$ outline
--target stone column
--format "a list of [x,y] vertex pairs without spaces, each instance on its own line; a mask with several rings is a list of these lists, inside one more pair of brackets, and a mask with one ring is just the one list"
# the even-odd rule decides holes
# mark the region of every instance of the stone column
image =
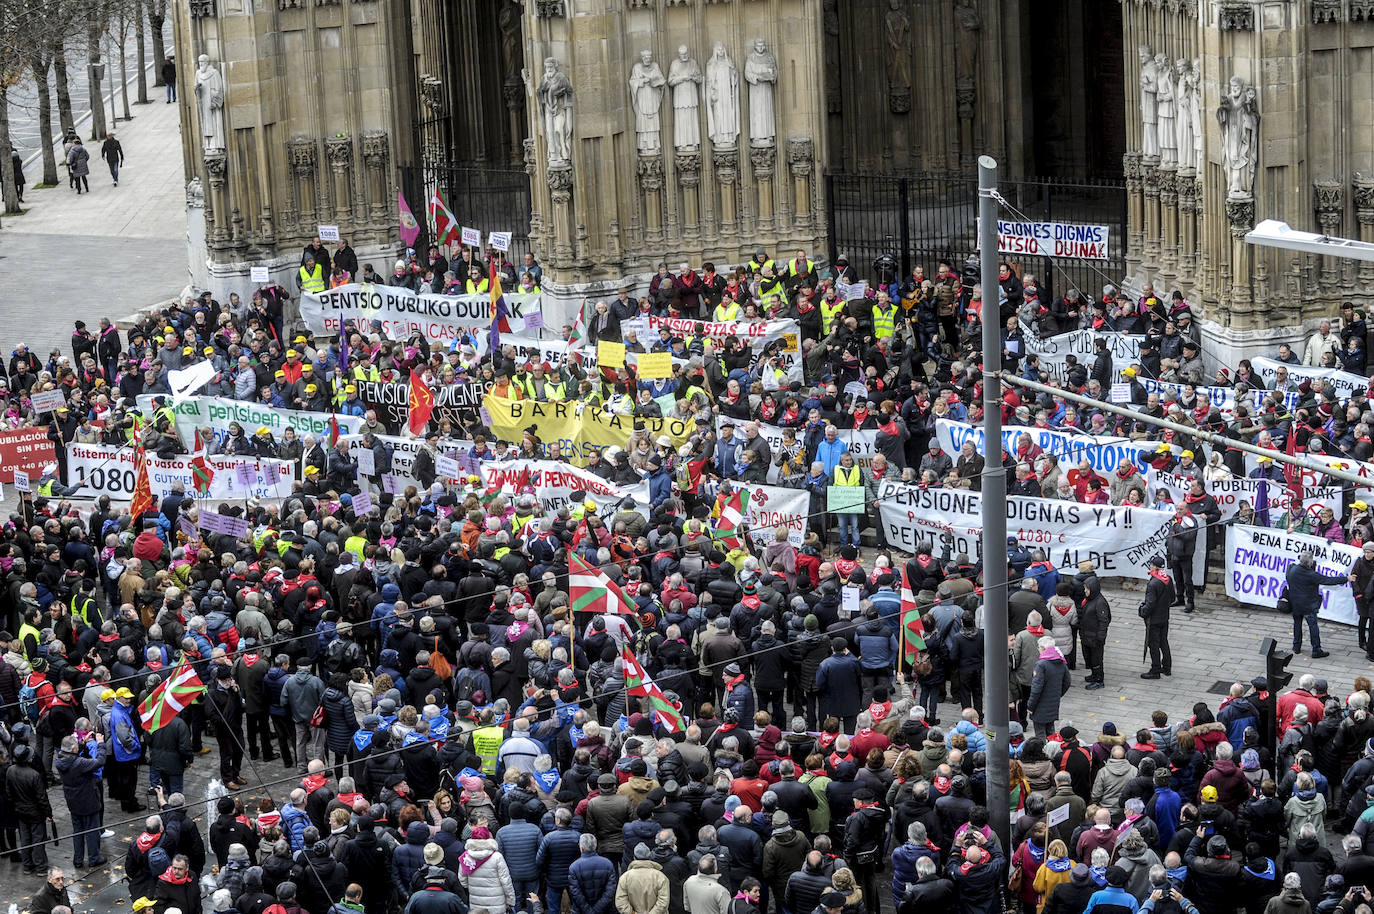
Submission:
[[326,143],[326,153],[332,171],[333,217],[338,225],[350,225],[354,222],[351,214],[350,187],[353,150],[351,136],[329,137]]
[[1138,153],[1126,153],[1123,157],[1123,166],[1127,195],[1127,275],[1134,275],[1142,264],[1140,255],[1143,237],[1144,206],[1141,158]]
[[720,186],[720,225],[722,234],[729,236],[737,235],[739,228],[737,197],[739,154],[735,147],[724,149],[713,149],[713,169]]
[[683,239],[686,244],[694,246],[700,242],[700,203],[698,193],[700,182],[702,160],[700,152],[677,152],[675,159],[677,178],[682,191]]
[[1197,275],[1197,233],[1196,229],[1197,187],[1196,175],[1192,169],[1185,169],[1177,174],[1176,187],[1178,210],[1178,241],[1179,247],[1178,270],[1182,282],[1196,288],[1199,283]]
[[288,145],[288,156],[293,176],[293,196],[298,232],[313,234],[317,219],[316,145],[313,141],[302,137],[292,138]]
[[1251,249],[1244,236],[1253,228],[1255,215],[1255,202],[1253,196],[1227,198],[1226,209],[1231,241],[1231,259],[1229,275],[1230,291],[1230,300],[1233,308],[1238,315],[1249,316],[1253,309],[1251,284]]
[[1143,161],[1143,184],[1145,208],[1143,251],[1143,267],[1149,277],[1160,269],[1160,183],[1161,175],[1156,157],[1146,157]]
[[1178,175],[1175,166],[1160,167],[1159,194],[1161,249],[1161,275],[1165,288],[1173,288],[1177,276],[1178,240]]
[[367,195],[370,199],[370,209],[367,219],[377,225],[386,225],[389,220],[388,180],[389,140],[386,131],[369,131],[362,136],[362,155],[367,168]]
[[662,194],[664,182],[664,170],[662,155],[640,156],[637,165],[637,175],[644,206],[645,220],[645,242],[651,246],[659,245],[664,241],[663,220],[663,205]]
[[[1343,182],[1330,178],[1314,180],[1313,185],[1313,204],[1318,225],[1322,233],[1329,236],[1339,236],[1343,211]],[[1332,291],[1339,281],[1339,259],[1333,256],[1322,256],[1320,283],[1324,293]]]
[[750,148],[750,158],[758,190],[758,227],[761,232],[773,232],[773,180],[776,151],[773,146],[766,147]]
[[811,177],[814,161],[814,149],[811,137],[790,137],[787,142],[787,154],[789,169],[793,178],[794,217],[796,224],[801,227],[809,225],[811,218]]
[[571,166],[550,167],[547,173],[546,183],[550,191],[553,210],[552,219],[553,249],[553,258],[555,265],[566,268],[573,266],[573,229],[571,205],[574,181]]
[[[1374,242],[1374,177],[1356,173],[1353,178],[1352,189],[1356,217],[1359,228],[1359,239],[1367,243]],[[1361,260],[1358,266],[1357,278],[1360,292],[1366,295],[1374,294],[1374,262]]]
[[205,169],[209,179],[210,189],[205,198],[206,222],[211,226],[208,236],[210,249],[223,249],[232,241],[227,216],[226,182],[227,170],[227,156],[223,150],[206,151],[204,157]]

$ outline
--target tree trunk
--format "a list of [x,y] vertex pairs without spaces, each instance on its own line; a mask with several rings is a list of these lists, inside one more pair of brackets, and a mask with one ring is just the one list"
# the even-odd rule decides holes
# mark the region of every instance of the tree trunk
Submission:
[[[0,187],[5,213],[20,213],[20,206],[14,180],[12,157],[6,154],[0,156]],[[0,149],[8,151],[10,147],[9,105],[7,82],[0,79]]]
[[155,65],[155,87],[162,87],[166,84],[162,76],[162,69],[167,60],[163,34],[166,9],[166,0],[149,0],[148,13],[148,21],[150,28],[153,45]]
[[54,40],[53,55],[54,82],[57,98],[60,125],[63,137],[75,131],[72,107],[67,70],[67,63],[62,38]]
[[133,17],[133,26],[135,30],[137,57],[137,104],[149,104],[148,89],[146,73],[147,59],[142,9],[144,0],[136,0]]
[[129,90],[127,75],[127,19],[121,14],[118,33],[119,43],[119,54],[123,116],[125,121],[132,120],[132,115],[130,107]]
[[39,55],[35,55],[30,62],[36,83],[38,103],[39,141],[43,157],[43,174],[41,183],[51,185],[57,184],[57,167],[53,144],[49,71],[52,61]]
[[88,99],[91,112],[91,140],[103,140],[106,136],[106,115],[103,106],[102,79],[96,79],[96,65],[100,64],[101,54],[101,33],[100,24],[93,10],[88,21],[87,40],[88,72]]

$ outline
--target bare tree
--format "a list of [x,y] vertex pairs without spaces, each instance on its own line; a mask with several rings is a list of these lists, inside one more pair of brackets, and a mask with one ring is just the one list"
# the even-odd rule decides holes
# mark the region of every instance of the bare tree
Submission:
[[162,76],[162,69],[167,60],[163,32],[167,8],[167,0],[147,0],[147,16],[153,43],[155,67],[155,87],[163,87],[165,82]]
[[132,23],[136,38],[137,60],[137,104],[148,104],[149,100],[146,73],[146,52],[143,17],[144,0],[135,0]]

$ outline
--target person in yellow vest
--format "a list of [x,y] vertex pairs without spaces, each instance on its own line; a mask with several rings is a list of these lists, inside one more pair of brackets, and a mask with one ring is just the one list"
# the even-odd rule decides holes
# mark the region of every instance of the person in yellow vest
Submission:
[[878,291],[872,310],[872,320],[874,336],[877,339],[886,339],[894,335],[897,319],[897,310],[888,293],[884,291]]
[[[833,486],[863,487],[862,471],[856,464],[852,453],[846,450],[834,470]],[[863,513],[838,513],[840,545],[849,545],[859,547],[859,519]],[[864,504],[860,498],[859,505]]]
[[727,298],[722,300],[714,309],[714,320],[719,323],[728,322],[735,322],[739,319],[742,312],[739,303]]
[[746,266],[751,276],[759,276],[765,268],[771,273],[774,269],[774,260],[768,257],[765,246],[758,246],[751,260]]
[[822,337],[828,337],[832,332],[841,313],[844,309],[846,303],[839,298],[837,291],[833,285],[826,290],[825,297],[821,300]]
[[532,273],[526,272],[522,274],[519,284],[515,290],[517,294],[535,295],[542,294],[542,290]]
[[302,265],[298,270],[297,285],[301,292],[305,293],[318,294],[323,292],[326,286],[324,268],[315,261],[314,257],[308,255]]
[[783,295],[785,288],[783,279],[775,275],[773,261],[769,261],[761,268],[758,295],[760,300],[767,301],[770,297]]
[[474,266],[469,271],[469,277],[465,285],[465,290],[467,294],[471,294],[486,293],[489,289],[489,280],[483,276],[480,268]]
[[[505,728],[495,722],[494,712],[488,707],[481,712],[479,726],[472,731],[471,742],[472,748],[481,760],[481,771],[486,775],[495,777],[497,770],[499,752],[505,737]],[[486,701],[491,701],[493,696],[485,696]]]
[[814,288],[817,281],[817,276],[815,264],[807,258],[805,250],[798,249],[794,258],[788,263],[786,271],[789,286],[794,289],[804,286],[810,286]]

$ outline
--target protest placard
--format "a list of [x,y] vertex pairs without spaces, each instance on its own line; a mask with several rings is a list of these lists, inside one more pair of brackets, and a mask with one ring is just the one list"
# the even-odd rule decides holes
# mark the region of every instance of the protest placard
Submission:
[[29,476],[27,472],[20,470],[13,470],[13,483],[17,491],[23,493],[27,493],[31,492]]
[[462,473],[458,460],[452,457],[442,454],[435,457],[435,463],[436,475],[442,478],[451,479],[458,479]]
[[603,366],[619,368],[625,364],[625,345],[619,342],[600,340],[597,344],[597,351],[598,363]]
[[30,479],[39,476],[45,465],[56,460],[56,446],[48,437],[48,428],[45,426],[0,430],[0,481],[12,482],[14,470],[23,470]]
[[640,379],[663,379],[672,377],[672,355],[667,352],[638,354],[637,368]]
[[235,487],[242,491],[245,491],[251,488],[256,481],[257,475],[256,467],[251,463],[240,463],[234,467]]
[[1109,395],[1110,402],[1116,404],[1130,403],[1131,398],[1131,388],[1129,383],[1123,383],[1117,382],[1111,384]]
[[372,507],[370,493],[366,492],[360,492],[352,497],[352,507],[355,517],[361,517],[369,513]]
[[844,514],[862,514],[865,510],[864,487],[860,485],[853,486],[831,485],[827,487],[827,502],[826,507],[827,513]]
[[506,232],[490,232],[488,238],[488,243],[490,247],[503,252],[509,251],[511,242],[512,232],[504,231]]
[[38,413],[51,412],[67,405],[65,392],[60,388],[49,391],[44,391],[32,394],[30,400],[34,411]]
[[[1346,576],[1362,553],[1361,548],[1332,542],[1322,537],[1287,532],[1282,529],[1231,524],[1226,529],[1226,594],[1246,605],[1275,607],[1286,586],[1286,572],[1306,550],[1315,556],[1315,571],[1324,575]],[[1353,592],[1349,586],[1338,585],[1317,587],[1321,601],[1318,613],[1320,618],[1351,625],[1357,624],[1358,618]]]
[[270,269],[266,266],[250,266],[250,281],[256,283],[265,283],[270,281]]
[[373,451],[365,446],[363,446],[352,452],[357,464],[357,472],[359,476],[366,476],[370,477],[376,475],[375,459],[375,455]]
[[317,226],[317,233],[321,240],[325,242],[335,242],[339,241],[339,230],[337,225],[327,225],[321,224]]
[[478,228],[462,227],[461,232],[461,244],[468,246],[480,246],[481,242],[481,232]]
[[545,326],[544,324],[542,312],[538,311],[529,311],[525,317],[525,331],[541,329]]

